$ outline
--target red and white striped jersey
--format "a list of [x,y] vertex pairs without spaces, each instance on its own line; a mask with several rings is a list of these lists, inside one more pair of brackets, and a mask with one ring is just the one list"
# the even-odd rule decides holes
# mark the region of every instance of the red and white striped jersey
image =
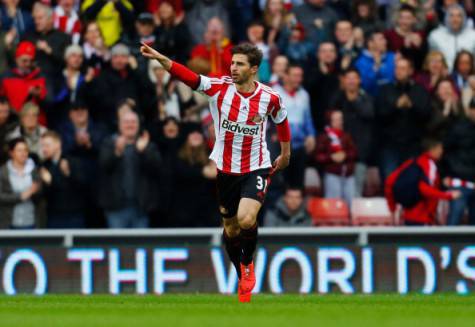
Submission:
[[71,35],[72,37],[73,44],[78,44],[80,40],[81,26],[81,22],[77,13],[73,10],[70,16],[67,16],[63,8],[59,5],[55,7],[53,17],[54,15],[54,28],[67,34]]
[[272,165],[266,143],[265,135],[268,116],[277,124],[282,123],[287,116],[287,112],[281,101],[280,96],[269,87],[257,82],[257,86],[252,95],[245,97],[237,91],[232,79],[227,76],[220,78],[211,78],[200,75],[200,84],[197,89],[209,97],[210,108],[214,123],[216,141],[210,157],[216,164],[220,171],[231,174],[243,174],[260,169],[272,167]]

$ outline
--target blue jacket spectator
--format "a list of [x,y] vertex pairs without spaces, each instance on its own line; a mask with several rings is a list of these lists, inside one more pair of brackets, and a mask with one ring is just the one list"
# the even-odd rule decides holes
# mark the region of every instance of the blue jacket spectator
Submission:
[[383,33],[379,32],[374,32],[369,37],[367,41],[367,48],[364,50],[356,61],[355,65],[361,76],[363,89],[371,95],[376,96],[381,85],[383,85],[394,81],[395,55],[393,52],[387,51],[387,43]]

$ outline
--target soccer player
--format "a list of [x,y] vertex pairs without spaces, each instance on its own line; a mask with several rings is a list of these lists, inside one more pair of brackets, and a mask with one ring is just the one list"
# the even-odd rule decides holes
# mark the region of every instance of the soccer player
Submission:
[[[290,130],[287,118],[287,112],[282,105],[279,95],[269,87],[263,85],[255,80],[257,71],[262,59],[262,52],[256,47],[247,43],[232,48],[231,77],[213,78],[197,74],[180,64],[171,60],[148,45],[142,44],[140,51],[146,58],[158,60],[167,71],[193,89],[203,93],[208,96],[215,129],[216,141],[210,157],[216,164],[218,169],[217,181],[218,199],[224,227],[223,236],[225,247],[231,261],[235,267],[239,278],[238,289],[238,297],[240,302],[249,302],[256,281],[254,270],[253,257],[257,242],[257,215],[263,203],[271,177],[274,171],[283,169],[288,166],[290,158]],[[272,164],[265,140],[266,125],[269,116],[276,125],[282,152]]]

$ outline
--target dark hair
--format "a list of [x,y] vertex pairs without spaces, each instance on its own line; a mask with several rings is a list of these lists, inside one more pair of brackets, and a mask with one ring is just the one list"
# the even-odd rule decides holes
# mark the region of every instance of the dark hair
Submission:
[[255,66],[259,66],[262,60],[263,55],[261,50],[257,48],[257,47],[250,43],[242,43],[238,45],[233,47],[231,51],[233,55],[236,54],[243,54],[247,56],[249,62],[251,67]]
[[428,151],[436,147],[436,146],[443,145],[443,144],[442,140],[436,137],[428,137],[422,141],[422,146],[424,150],[424,151]]
[[365,47],[368,48],[369,42],[373,40],[374,36],[377,34],[382,34],[385,38],[384,33],[384,31],[380,29],[376,28],[373,28],[371,29],[365,33]]
[[8,140],[8,149],[9,151],[13,151],[17,145],[17,144],[22,143],[27,144],[26,140],[22,137],[18,137],[13,139],[12,138],[9,142]]
[[8,99],[4,96],[0,96],[0,104],[8,104],[9,106],[9,102]]
[[351,73],[355,73],[360,77],[361,77],[360,72],[354,67],[350,67],[346,69],[341,72],[341,75],[344,76],[345,76]]
[[462,50],[458,52],[454,61],[454,66],[453,70],[457,72],[457,68],[460,60],[463,55],[468,55],[470,59],[470,74],[473,74],[475,71],[474,57],[472,53],[466,50]]
[[291,69],[295,68],[299,68],[303,70],[304,70],[302,66],[300,64],[293,62],[291,64],[290,62],[286,69],[287,74],[289,72],[290,72]]
[[399,12],[407,11],[409,12],[413,15],[416,16],[416,14],[415,9],[411,6],[407,4],[402,4],[398,11]]
[[285,188],[285,194],[289,191],[299,191],[302,196],[304,195],[304,189],[301,187],[289,185]]

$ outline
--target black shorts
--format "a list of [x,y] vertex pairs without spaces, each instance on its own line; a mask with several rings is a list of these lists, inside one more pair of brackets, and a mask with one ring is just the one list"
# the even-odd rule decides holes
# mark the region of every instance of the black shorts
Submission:
[[225,218],[231,218],[236,215],[241,198],[250,198],[263,203],[270,183],[270,169],[262,169],[241,175],[234,175],[218,172],[217,179],[217,187],[218,199],[221,215]]

